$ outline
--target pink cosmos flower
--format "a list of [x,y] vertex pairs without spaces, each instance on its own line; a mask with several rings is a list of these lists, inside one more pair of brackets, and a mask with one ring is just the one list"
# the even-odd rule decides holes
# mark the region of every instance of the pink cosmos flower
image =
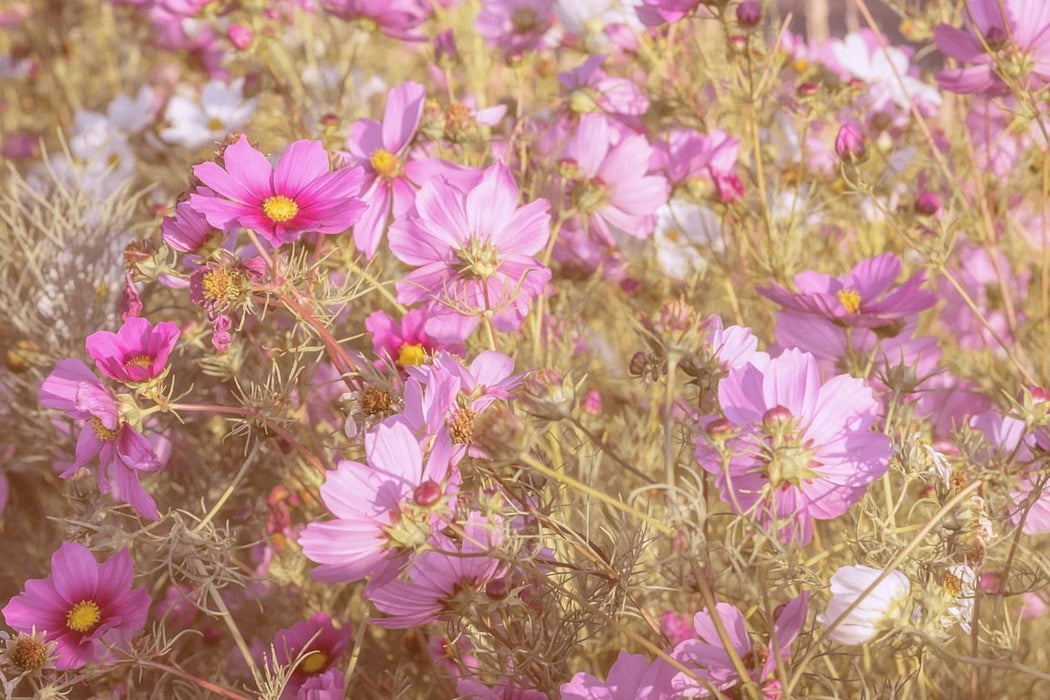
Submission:
[[[1002,282],[1007,282],[1006,290],[1017,305],[1027,297],[1031,274],[1026,265],[1015,274],[1006,255],[997,250],[992,255],[983,247],[968,245],[962,247],[958,254],[959,266],[953,276],[965,290],[991,328],[994,334],[979,320],[953,285],[946,279],[941,279],[938,289],[945,302],[939,314],[944,327],[950,328],[960,347],[965,349],[1000,348],[995,336],[1009,345],[1014,341],[1009,315],[1005,306]],[[1023,323],[1025,318],[1022,310],[1015,306],[1014,317],[1015,323]]]
[[175,250],[186,253],[198,253],[218,231],[208,223],[207,218],[195,210],[188,201],[178,203],[174,216],[165,217],[162,222],[161,231],[162,238],[167,245]]
[[[782,607],[774,617],[772,638],[765,644],[753,642],[748,633],[745,617],[736,606],[726,603],[717,603],[716,611],[728,635],[734,650],[741,659],[747,659],[751,680],[764,687],[765,692],[774,696],[779,684],[772,676],[778,659],[773,647],[774,639],[778,646],[781,659],[787,660],[791,654],[791,647],[807,617],[809,595],[804,593]],[[741,679],[717,633],[710,611],[706,608],[695,615],[693,623],[697,638],[679,643],[671,653],[672,658],[686,666],[695,669],[694,674],[707,683],[703,684],[683,672],[675,670],[671,683],[675,691],[689,697],[709,695],[707,684],[725,692],[740,684]]]
[[214,191],[214,195],[198,191],[190,196],[190,205],[205,217],[212,226],[222,230],[236,223],[251,229],[275,246],[291,242],[306,232],[333,234],[344,232],[356,223],[366,207],[358,197],[363,178],[361,168],[342,168],[329,172],[329,156],[319,141],[300,140],[292,143],[282,156],[276,168],[272,168],[265,156],[250,145],[243,134],[237,142],[226,148],[223,157],[225,169],[212,161],[199,164],[193,168],[195,176]]
[[[970,427],[981,432],[993,450],[982,455],[982,462],[992,462],[997,451],[1001,458],[1005,456],[1020,464],[1032,463],[1034,459],[1033,449],[1037,444],[1037,435],[1027,432],[1023,421],[1002,414],[996,411],[987,411],[970,418]],[[1016,526],[1024,518],[1023,530],[1024,534],[1037,534],[1050,531],[1050,485],[1045,474],[1041,474],[1037,466],[1032,471],[1021,474],[1011,495],[1012,504],[1008,511],[1011,520]]]
[[111,379],[128,384],[139,384],[159,377],[165,370],[168,358],[180,335],[180,330],[174,322],[161,322],[154,327],[146,318],[134,317],[126,320],[117,333],[97,331],[86,338],[86,349],[101,373]]
[[734,325],[725,328],[722,318],[717,315],[712,315],[703,321],[703,326],[706,330],[706,345],[718,360],[723,369],[733,369],[745,366],[758,352],[758,339],[749,328]]
[[353,230],[355,243],[368,259],[374,257],[392,210],[395,217],[402,216],[410,209],[415,198],[413,183],[420,184],[430,176],[428,159],[408,159],[407,154],[422,117],[426,95],[423,87],[412,81],[391,90],[388,94],[382,123],[372,119],[359,120],[352,125],[347,142],[349,153],[355,163],[364,167],[365,181],[362,197],[367,207]]
[[654,143],[651,167],[665,175],[673,186],[686,185],[693,179],[707,180],[713,183],[732,176],[738,157],[739,141],[725,132],[717,129],[706,135],[689,129],[672,129],[667,139]]
[[84,363],[77,359],[60,360],[39,389],[38,400],[42,407],[60,410],[72,419],[86,421],[82,427],[77,443],[74,463],[60,475],[68,479],[97,456],[100,463],[98,482],[100,492],[111,494],[116,501],[129,503],[138,514],[145,518],[156,520],[159,516],[155,502],[139,483],[138,473],[158,471],[163,465],[150,443],[141,433],[121,418],[116,400]]
[[467,191],[444,178],[436,177],[426,182],[416,197],[415,210],[393,224],[390,230],[390,249],[401,261],[416,268],[397,284],[397,299],[402,303],[435,302],[434,312],[438,317],[449,316],[476,325],[482,315],[490,314],[496,330],[507,331],[518,328],[527,314],[530,300],[539,294],[550,279],[550,271],[532,257],[544,247],[550,234],[547,202],[543,198],[518,207],[519,191],[511,173],[500,161],[484,171],[479,183]]
[[576,673],[571,680],[561,686],[561,700],[669,700],[675,696],[672,690],[670,680],[677,670],[661,658],[651,663],[642,654],[630,654],[622,650],[614,663],[610,668],[604,681],[584,672]]
[[489,46],[505,50],[508,54],[517,55],[540,47],[544,36],[552,24],[553,12],[553,0],[482,0],[481,8],[476,21],[477,33],[484,38]]
[[[341,681],[342,671],[333,665],[348,648],[352,628],[348,625],[340,629],[336,628],[327,614],[319,612],[307,620],[297,623],[290,628],[280,630],[275,636],[273,642],[274,655],[272,660],[267,652],[263,656],[264,665],[278,667],[286,667],[301,658],[300,662],[291,675],[281,695],[281,700],[309,697],[309,692],[316,683],[306,686],[313,680],[317,680],[331,669],[336,671]],[[342,694],[327,696],[333,700]]]
[[455,543],[440,533],[431,536],[430,547],[413,558],[406,579],[387,577],[372,580],[364,593],[375,607],[389,616],[373,620],[379,627],[405,629],[426,624],[438,619],[448,618],[455,619],[471,605],[482,604],[487,598],[485,589],[488,582],[497,576],[503,567],[499,560],[485,556],[491,545],[498,544],[502,534],[474,513],[463,527],[466,535],[461,542]]
[[778,524],[782,540],[808,543],[812,535],[812,519],[832,519],[844,513],[864,495],[867,484],[887,471],[890,449],[888,437],[869,430],[877,416],[879,404],[861,379],[841,374],[822,384],[818,364],[812,355],[791,349],[768,361],[758,354],[746,366],[731,371],[719,384],[719,401],[731,430],[722,434],[732,458],[725,472],[719,455],[706,435],[697,440],[697,456],[702,468],[715,475],[724,500],[739,514],[748,513],[766,525]]
[[644,136],[636,133],[618,138],[619,133],[604,115],[595,113],[582,116],[575,133],[568,142],[561,162],[571,200],[581,212],[592,237],[611,245],[614,241],[612,230],[619,230],[638,239],[648,236],[655,229],[657,209],[668,200],[668,182],[661,176],[648,174],[653,150]]
[[422,309],[413,309],[406,312],[399,322],[384,311],[375,311],[365,319],[365,328],[371,333],[374,352],[386,361],[396,363],[397,367],[405,368],[424,363],[429,356],[442,349],[453,351],[461,350],[461,348],[450,347],[430,337],[425,329],[426,315]]
[[1019,84],[1027,89],[1038,90],[1050,83],[1050,5],[1043,0],[967,0],[965,31],[943,23],[934,29],[934,38],[939,49],[948,57],[969,65],[940,72],[936,78],[941,88],[960,93],[985,93],[991,95],[1006,95],[1012,90],[1001,77],[1002,73],[1016,75]]
[[56,644],[57,658],[54,666],[60,670],[80,668],[89,663],[104,662],[109,655],[108,646],[124,646],[132,635],[144,627],[151,599],[145,588],[132,588],[133,580],[132,560],[128,550],[122,550],[99,565],[87,548],[75,543],[65,542],[52,556],[50,577],[26,581],[24,592],[11,599],[3,609],[5,624],[21,632],[43,631],[45,639]]
[[451,470],[448,436],[435,441],[425,465],[418,440],[404,424],[382,424],[365,438],[368,465],[350,461],[342,461],[334,472],[329,472],[321,491],[322,500],[336,518],[330,521],[310,523],[299,540],[305,556],[321,565],[312,571],[317,580],[334,583],[349,583],[388,568],[394,572],[403,562],[405,554],[422,546],[445,514],[453,507],[460,476]]
[[668,23],[675,23],[687,17],[701,4],[701,0],[643,0],[635,5],[635,10],[640,21],[648,27],[653,27]]
[[424,0],[321,0],[323,8],[330,13],[345,20],[360,21],[373,24],[378,30],[392,38],[410,41],[418,41],[424,39],[419,27],[424,23],[431,13],[430,5]]
[[905,319],[932,306],[938,297],[932,292],[921,288],[924,278],[924,272],[916,273],[898,287],[891,289],[901,273],[901,260],[891,252],[863,260],[856,265],[848,275],[838,278],[811,271],[804,272],[795,276],[796,294],[778,286],[759,288],[759,293],[779,304],[786,310],[815,315],[845,326],[860,326],[872,328],[883,328],[903,323]]
[[605,54],[596,54],[588,57],[583,64],[571,70],[559,73],[558,80],[569,96],[570,109],[578,113],[585,113],[596,109],[608,113],[628,117],[635,117],[646,112],[649,107],[649,99],[635,83],[625,78],[610,76],[601,69],[607,57]]

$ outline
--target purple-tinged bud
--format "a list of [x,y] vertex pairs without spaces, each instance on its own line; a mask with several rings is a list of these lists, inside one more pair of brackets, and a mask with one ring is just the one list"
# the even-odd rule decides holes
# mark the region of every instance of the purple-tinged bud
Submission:
[[747,0],[736,7],[735,15],[739,24],[746,27],[752,27],[757,25],[760,21],[762,16],[760,3],[754,0]]
[[427,480],[416,487],[413,496],[415,503],[423,507],[429,507],[435,504],[440,500],[442,493],[441,486],[432,480]]
[[1050,392],[1046,389],[1037,385],[1030,386],[1030,393],[1034,402],[1039,403],[1050,401]]
[[864,139],[858,130],[851,124],[844,124],[840,129],[835,140],[835,152],[843,163],[854,164],[862,162],[866,159],[866,145]]
[[717,438],[723,438],[728,435],[733,431],[733,424],[728,420],[724,418],[718,418],[709,423],[706,428],[708,434]]
[[915,212],[923,216],[933,216],[940,211],[942,204],[938,195],[932,192],[925,191],[921,193],[915,202],[914,207]]
[[437,61],[452,61],[458,59],[458,50],[452,29],[450,29],[439,33],[434,38],[434,45],[435,57]]
[[792,419],[792,414],[790,410],[782,405],[779,405],[767,410],[763,415],[762,421],[764,426],[770,427],[777,425],[789,423]]
[[504,600],[510,594],[511,584],[505,577],[500,577],[489,581],[485,587],[485,593],[490,599],[497,600]]
[[741,35],[734,35],[729,37],[728,41],[728,45],[731,53],[739,55],[745,53],[748,41],[746,37]]
[[227,31],[227,36],[232,45],[239,50],[245,50],[250,46],[254,38],[254,32],[251,27],[243,24],[232,24]]
[[990,49],[994,51],[1003,47],[1008,42],[1008,33],[1002,27],[996,26],[991,26],[984,34],[985,41]]
[[813,81],[806,81],[800,84],[799,84],[796,90],[797,95],[802,98],[814,96],[819,92],[820,85]]
[[648,355],[643,351],[638,351],[630,358],[628,370],[631,376],[639,377],[645,374],[649,365]]

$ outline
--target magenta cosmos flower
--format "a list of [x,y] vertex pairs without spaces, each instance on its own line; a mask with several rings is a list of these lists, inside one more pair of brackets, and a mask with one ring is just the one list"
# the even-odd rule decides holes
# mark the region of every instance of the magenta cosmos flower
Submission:
[[[695,615],[693,623],[697,638],[680,642],[671,653],[671,658],[692,669],[696,676],[720,691],[726,692],[740,684],[741,679],[718,635],[710,611],[706,608]],[[775,697],[779,682],[772,677],[777,661],[772,638],[766,643],[753,642],[749,636],[744,616],[737,607],[727,603],[717,603],[716,612],[731,641],[734,650],[748,668],[751,679],[762,687],[765,695]],[[808,609],[808,594],[803,594],[778,610],[773,623],[774,636],[782,661],[790,658],[792,645],[807,617]],[[684,672],[676,671],[672,679],[672,686],[680,697],[692,697],[709,695],[706,686]]]
[[671,679],[676,669],[661,658],[651,663],[644,656],[621,651],[604,680],[583,672],[575,674],[570,681],[561,686],[561,700],[669,700],[675,696],[671,687]]
[[[758,354],[744,367],[732,370],[719,384],[719,400],[726,420],[707,424],[707,433],[698,440],[697,458],[704,469],[716,476],[723,498],[737,513],[750,515],[766,525],[776,524],[784,541],[810,542],[813,519],[833,519],[844,513],[864,495],[867,484],[887,471],[890,452],[889,440],[884,434],[870,431],[880,405],[860,378],[840,374],[822,385],[816,358],[793,348],[768,361]],[[731,457],[726,471],[714,445],[723,440]]]
[[944,89],[960,93],[1008,94],[1011,90],[1002,75],[1009,75],[1022,87],[1036,91],[1050,83],[1050,4],[1043,0],[967,0],[965,31],[943,23],[934,29],[934,38],[940,52],[968,66],[941,71],[937,76],[937,83]]
[[47,578],[26,581],[24,592],[11,599],[2,611],[6,624],[19,632],[30,633],[35,629],[44,632],[45,639],[56,644],[57,659],[55,665],[59,669],[77,669],[88,663],[103,661],[108,654],[108,646],[122,646],[144,626],[151,600],[145,588],[132,588],[133,576],[131,556],[126,548],[99,565],[86,547],[66,541],[52,556],[51,575]]
[[190,196],[190,206],[206,217],[208,223],[221,230],[236,223],[254,231],[276,246],[294,241],[303,233],[337,234],[347,230],[356,223],[366,207],[358,197],[363,179],[361,168],[342,168],[329,172],[329,156],[319,141],[302,140],[291,143],[274,169],[264,155],[250,145],[244,135],[226,149],[223,155],[225,169],[212,161],[194,165],[193,174],[213,191],[214,195],[199,190]]
[[161,322],[154,327],[146,318],[134,317],[127,319],[117,333],[97,331],[86,338],[86,349],[101,373],[112,379],[129,384],[143,383],[159,377],[165,370],[168,358],[180,335],[180,330],[174,322]]
[[367,465],[350,461],[342,461],[336,470],[329,473],[321,491],[322,500],[336,519],[309,524],[299,541],[307,558],[320,564],[312,573],[317,580],[333,583],[350,583],[385,569],[393,563],[400,565],[405,554],[422,546],[445,514],[451,512],[459,480],[458,474],[450,470],[450,447],[447,437],[435,440],[425,465],[419,442],[406,425],[395,423],[381,425],[366,437]]
[[639,134],[621,135],[603,114],[587,114],[580,118],[578,127],[566,147],[560,166],[567,180],[568,192],[572,202],[581,213],[591,235],[610,245],[615,241],[611,231],[615,229],[637,238],[645,238],[655,229],[657,209],[667,202],[669,190],[667,180],[661,176],[648,174],[653,151],[645,137]]
[[427,181],[417,195],[414,212],[394,223],[390,230],[390,249],[401,261],[417,268],[396,285],[398,301],[407,304],[435,302],[435,311],[466,319],[475,325],[482,315],[491,315],[493,326],[500,331],[516,330],[527,314],[530,300],[538,295],[550,279],[550,271],[532,257],[543,249],[550,235],[548,204],[543,198],[518,207],[519,190],[510,171],[500,162],[486,169],[477,185],[466,191],[441,176]]
[[[293,700],[298,697],[309,697],[308,693],[314,687],[328,689],[325,683],[319,683],[320,678],[333,670],[338,678],[338,688],[342,688],[343,672],[334,665],[348,648],[352,629],[349,625],[341,629],[336,628],[327,614],[321,612],[286,629],[280,630],[275,636],[273,642],[274,655],[272,660],[265,653],[264,664],[279,667],[287,667],[297,660],[302,659],[291,675],[281,695],[281,700]],[[341,693],[326,697],[343,697]]]
[[375,311],[366,318],[365,327],[372,336],[373,351],[382,358],[378,363],[391,362],[402,368],[423,364],[429,356],[442,349],[461,350],[457,347],[450,347],[431,337],[425,329],[426,315],[422,309],[413,309],[406,312],[399,322],[384,311]]
[[795,276],[795,285],[798,291],[793,293],[781,287],[758,288],[759,293],[779,304],[786,310],[816,315],[845,326],[860,326],[874,328],[903,324],[904,319],[933,306],[937,298],[933,292],[921,288],[924,278],[924,272],[914,274],[898,287],[890,289],[900,275],[902,269],[900,259],[891,252],[859,262],[848,275],[838,278],[809,270]]
[[157,506],[138,481],[138,472],[155,472],[163,466],[148,440],[137,430],[121,418],[117,402],[113,396],[84,363],[77,359],[60,360],[39,389],[38,400],[42,407],[59,410],[72,419],[86,421],[81,430],[76,447],[74,463],[60,475],[68,479],[97,456],[100,463],[98,478],[100,492],[111,494],[116,501],[129,503],[140,516],[154,520],[158,518]]
[[512,55],[518,55],[541,47],[544,35],[551,26],[553,13],[553,0],[483,0],[476,22],[477,33],[484,38],[489,46],[501,49]]

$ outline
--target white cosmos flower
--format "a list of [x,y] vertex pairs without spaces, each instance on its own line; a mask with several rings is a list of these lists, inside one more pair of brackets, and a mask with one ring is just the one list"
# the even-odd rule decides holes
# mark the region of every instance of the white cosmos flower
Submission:
[[[899,614],[910,593],[910,583],[907,577],[898,571],[892,571],[831,631],[830,638],[839,643],[854,645],[868,641],[881,631],[890,627],[895,616]],[[817,616],[817,621],[827,628],[847,610],[878,577],[883,574],[883,570],[861,565],[838,568],[830,581],[832,597],[825,612]]]
[[168,142],[195,149],[212,142],[221,141],[229,133],[242,130],[255,112],[256,100],[243,98],[243,78],[228,85],[220,81],[209,81],[201,91],[199,102],[177,95],[171,98],[164,115],[171,126],[161,132],[161,137]]
[[894,47],[872,48],[859,33],[853,33],[840,40],[831,41],[830,49],[835,61],[850,75],[863,81],[869,85],[876,109],[884,109],[889,101],[906,110],[911,100],[916,100],[931,106],[941,105],[941,97],[936,88],[908,74],[910,67],[910,60],[904,52]]
[[686,279],[692,274],[706,268],[707,263],[702,253],[702,249],[722,250],[721,223],[717,215],[709,208],[679,199],[674,199],[657,209],[657,227],[655,233],[656,259],[664,273],[676,279]]
[[107,109],[107,118],[112,125],[125,133],[132,134],[140,132],[153,121],[154,116],[153,107],[154,92],[150,86],[143,86],[134,98],[122,94],[113,99]]
[[946,628],[956,621],[966,634],[971,633],[971,622],[974,605],[977,578],[975,572],[969,565],[959,564],[951,567],[942,577],[939,583],[943,589],[942,593],[947,597],[950,603],[942,622]]

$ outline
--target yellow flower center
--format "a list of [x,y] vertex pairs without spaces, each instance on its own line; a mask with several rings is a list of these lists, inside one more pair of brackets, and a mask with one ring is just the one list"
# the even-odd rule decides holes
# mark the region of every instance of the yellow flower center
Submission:
[[92,416],[90,423],[99,440],[103,442],[111,442],[117,439],[119,433],[119,429],[110,429],[105,426],[99,418]]
[[299,668],[303,673],[310,675],[316,674],[324,670],[329,663],[329,659],[328,655],[320,651],[314,651],[305,657]]
[[501,263],[498,251],[489,243],[472,238],[468,246],[456,251],[460,264],[459,269],[462,274],[477,279],[485,279],[491,276],[500,269]]
[[377,149],[372,155],[370,159],[370,164],[380,177],[389,178],[396,177],[400,171],[400,162],[396,155],[384,149]]
[[861,296],[856,290],[848,289],[843,289],[836,293],[837,298],[847,313],[854,314],[859,312],[861,304]]
[[244,274],[232,268],[224,266],[215,268],[204,274],[202,281],[202,290],[204,298],[210,303],[231,303],[239,299],[244,290]]
[[124,365],[127,367],[135,367],[146,368],[152,366],[153,358],[148,355],[143,354],[134,356],[124,361]]
[[207,122],[206,126],[209,131],[219,131],[224,130],[225,126],[222,120],[216,117],[212,117]]
[[296,202],[290,198],[283,195],[273,195],[264,200],[263,205],[264,214],[269,218],[276,223],[282,223],[292,219],[298,214],[299,208]]
[[414,366],[424,363],[425,358],[425,351],[422,345],[418,344],[406,344],[401,345],[397,362],[401,367]]
[[955,599],[963,593],[963,582],[961,578],[950,572],[946,572],[942,579],[942,584],[947,594]]
[[89,632],[95,628],[101,621],[101,610],[96,602],[89,600],[85,600],[77,603],[71,608],[67,615],[66,626],[71,630],[76,632],[85,633]]

